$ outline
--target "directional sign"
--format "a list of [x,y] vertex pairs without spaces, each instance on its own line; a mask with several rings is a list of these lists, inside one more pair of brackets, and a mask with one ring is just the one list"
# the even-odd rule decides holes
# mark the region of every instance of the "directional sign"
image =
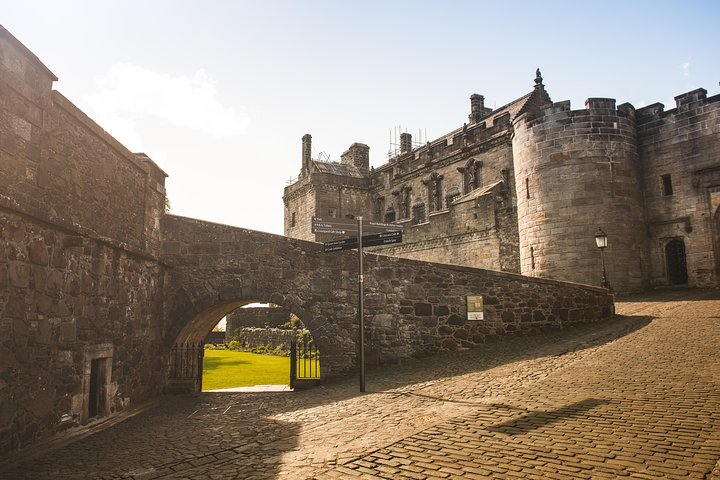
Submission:
[[[363,247],[367,247],[392,244],[402,242],[402,232],[398,231],[363,236]],[[324,242],[323,246],[325,253],[353,249],[360,247],[357,238],[348,238],[350,239],[345,239],[328,242]]]
[[363,232],[374,233],[389,232],[400,231],[404,231],[404,226],[397,224],[390,223],[372,222],[368,222],[363,224]]
[[312,217],[311,230],[312,233],[323,233],[340,234],[340,235],[353,232],[357,232],[358,229],[357,224],[357,220],[349,219],[335,218],[325,221],[319,217]]
[[[342,218],[333,218],[325,220],[319,217],[312,217],[311,232],[316,233],[342,235],[353,235],[357,236],[358,230],[358,220]],[[401,225],[391,223],[371,222],[363,223],[363,231],[369,233],[378,233],[396,231],[401,231],[405,228]]]
[[368,247],[373,246],[384,245],[402,242],[402,231],[393,231],[389,232],[372,235],[363,236],[363,247]]
[[325,253],[337,251],[353,249],[358,248],[358,243],[357,238],[350,238],[348,239],[338,240],[336,241],[326,242],[323,244]]

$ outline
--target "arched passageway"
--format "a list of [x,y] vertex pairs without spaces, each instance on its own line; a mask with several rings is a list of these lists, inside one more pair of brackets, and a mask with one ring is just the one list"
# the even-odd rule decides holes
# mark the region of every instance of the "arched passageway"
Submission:
[[[256,302],[276,304],[299,317],[310,332],[320,352],[321,376],[325,378],[358,369],[358,326],[357,251],[347,251],[325,254],[320,244],[165,214],[162,220],[163,297],[157,301],[162,303],[162,353],[170,378],[171,351],[177,344],[200,343],[220,318],[241,306]],[[604,289],[478,269],[365,254],[365,357],[367,365],[477,346],[506,335],[529,334],[545,329],[611,317],[613,310],[612,296]],[[483,295],[484,312],[481,319],[468,317],[468,300]]]

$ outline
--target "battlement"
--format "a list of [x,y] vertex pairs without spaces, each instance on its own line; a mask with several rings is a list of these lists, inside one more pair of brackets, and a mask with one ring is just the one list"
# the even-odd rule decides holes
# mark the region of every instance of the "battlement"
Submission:
[[[499,110],[497,115],[487,115],[484,119],[473,124],[465,124],[461,127],[439,138],[413,150],[402,148],[400,154],[390,159],[388,163],[375,169],[380,171],[390,164],[404,164],[406,173],[427,163],[443,158],[464,149],[471,148],[492,141],[499,135],[503,135],[510,132],[511,120],[510,113]],[[412,134],[402,134],[405,136],[404,143],[411,146]]]
[[686,111],[691,109],[695,105],[704,101],[707,97],[707,90],[700,88],[695,90],[679,95],[675,97],[676,105],[678,112]]
[[611,98],[588,98],[585,103],[586,110],[595,110],[600,109],[615,110],[616,106],[616,100]]
[[665,106],[661,103],[655,103],[641,108],[637,110],[638,123],[646,124],[663,119],[676,114],[685,114],[699,109],[712,103],[720,102],[720,95],[716,95],[712,97],[707,98],[707,90],[700,88],[674,97],[676,103],[676,107],[670,110],[665,111]]

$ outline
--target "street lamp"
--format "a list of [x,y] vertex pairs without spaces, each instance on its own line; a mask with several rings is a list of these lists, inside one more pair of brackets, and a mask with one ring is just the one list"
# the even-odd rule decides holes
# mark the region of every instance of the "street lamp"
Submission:
[[598,230],[595,234],[595,239],[597,247],[599,248],[601,253],[602,271],[603,277],[601,286],[606,289],[610,289],[610,286],[608,282],[607,277],[604,258],[604,249],[608,246],[607,239],[607,234],[599,227]]

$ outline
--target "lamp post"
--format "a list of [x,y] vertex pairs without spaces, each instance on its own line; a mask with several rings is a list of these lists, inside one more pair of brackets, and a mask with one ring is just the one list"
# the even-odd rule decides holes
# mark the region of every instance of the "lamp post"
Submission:
[[598,230],[595,234],[594,238],[595,238],[596,245],[600,250],[601,254],[602,270],[602,274],[603,276],[601,285],[603,288],[610,289],[610,286],[607,277],[604,259],[604,249],[608,246],[607,239],[607,234],[599,227]]

